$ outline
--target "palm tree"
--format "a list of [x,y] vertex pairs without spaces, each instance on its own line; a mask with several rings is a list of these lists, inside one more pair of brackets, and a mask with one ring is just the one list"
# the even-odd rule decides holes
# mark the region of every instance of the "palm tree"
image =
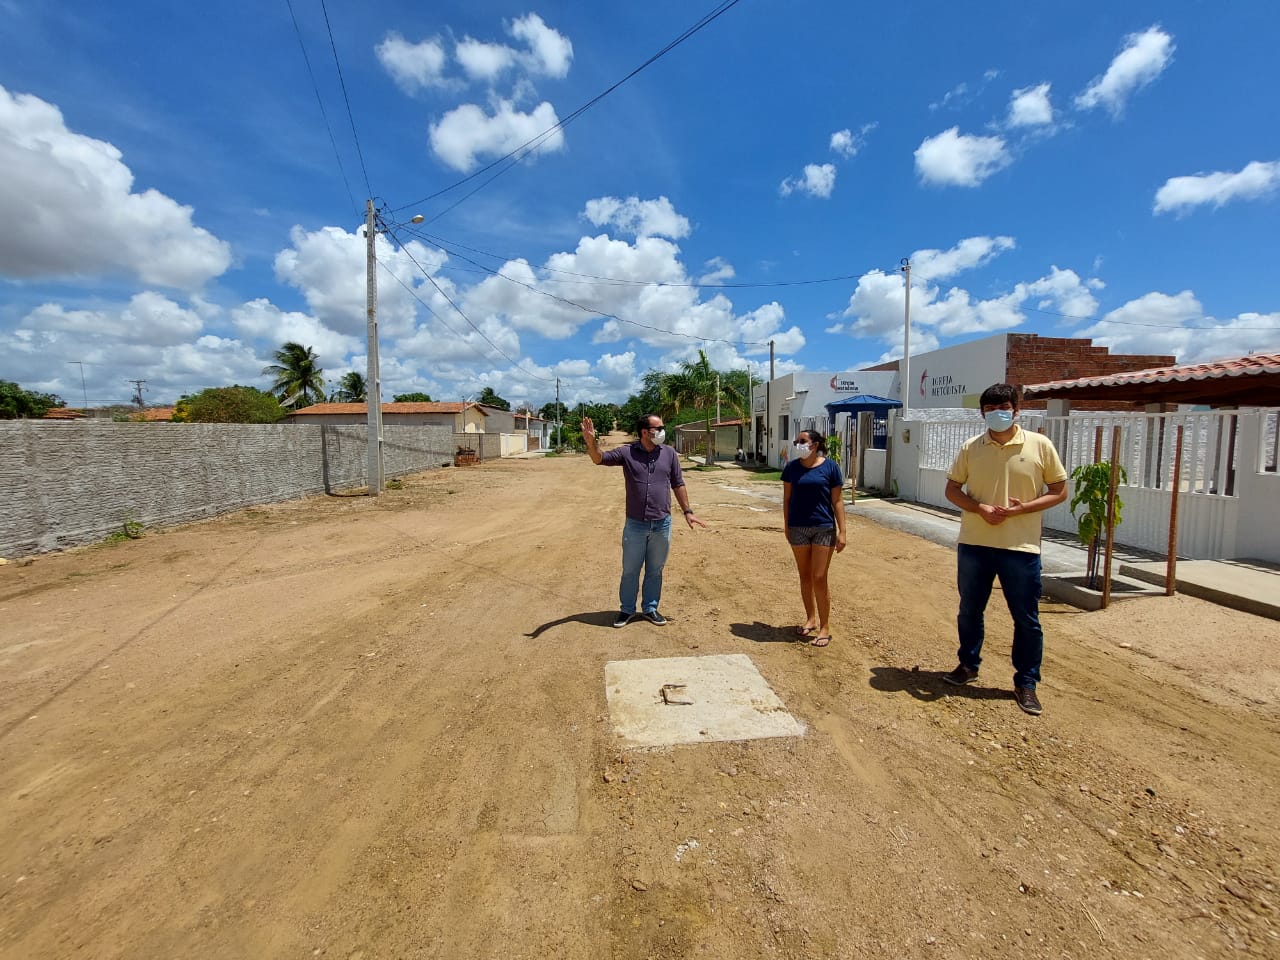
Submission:
[[294,407],[304,407],[324,398],[323,371],[318,364],[318,357],[309,346],[305,347],[295,342],[286,342],[272,357],[277,362],[264,368],[263,373],[274,377],[271,389],[282,403],[290,397],[299,396]]
[[670,399],[678,413],[680,405],[714,413],[718,402],[741,415],[745,405],[744,395],[735,377],[716,371],[711,365],[705,352],[699,349],[697,361],[683,361],[677,373],[666,375],[663,380],[662,391],[665,397]]
[[357,372],[353,371],[345,374],[339,381],[338,389],[331,395],[330,400],[334,402],[359,403],[367,400],[366,382],[364,376]]

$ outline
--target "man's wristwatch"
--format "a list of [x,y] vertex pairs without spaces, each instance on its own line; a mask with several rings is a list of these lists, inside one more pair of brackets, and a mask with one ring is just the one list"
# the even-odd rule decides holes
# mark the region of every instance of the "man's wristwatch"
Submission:
[[695,512],[691,509],[684,509],[684,514],[687,515],[694,513]]

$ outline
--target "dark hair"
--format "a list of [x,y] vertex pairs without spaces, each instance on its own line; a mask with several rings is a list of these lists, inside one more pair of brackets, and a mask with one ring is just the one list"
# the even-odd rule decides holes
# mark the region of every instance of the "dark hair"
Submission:
[[979,411],[988,406],[998,407],[1007,402],[1012,404],[1013,409],[1018,410],[1020,403],[1020,391],[1016,386],[1006,383],[998,383],[990,386],[983,391],[980,397]]
[[644,414],[638,418],[636,426],[636,432],[638,437],[641,432],[647,429],[651,429],[651,420],[656,414]]
[[804,434],[808,435],[811,448],[815,448],[819,452],[825,455],[827,452],[826,440],[819,432],[807,429],[799,431],[797,435]]

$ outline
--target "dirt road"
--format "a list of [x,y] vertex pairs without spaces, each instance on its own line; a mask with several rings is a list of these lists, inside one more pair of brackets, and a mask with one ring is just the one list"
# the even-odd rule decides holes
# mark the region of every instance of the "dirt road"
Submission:
[[[994,607],[982,681],[957,691],[937,679],[954,665],[953,553],[852,515],[850,548],[833,563],[835,642],[823,651],[789,641],[799,597],[776,506],[746,493],[742,473],[688,474],[691,499],[712,530],[676,528],[662,606],[671,624],[614,628],[622,505],[621,476],[578,457],[500,462],[422,475],[382,498],[313,498],[0,568],[0,956],[7,958],[465,958],[1026,957],[1125,958],[1280,956],[1280,637],[1275,623],[1182,597],[1128,600],[1096,615],[1048,605],[1043,717],[1024,717],[1010,698],[1008,616]],[[808,733],[801,737],[621,752],[609,723],[602,673],[608,660],[745,652]]]

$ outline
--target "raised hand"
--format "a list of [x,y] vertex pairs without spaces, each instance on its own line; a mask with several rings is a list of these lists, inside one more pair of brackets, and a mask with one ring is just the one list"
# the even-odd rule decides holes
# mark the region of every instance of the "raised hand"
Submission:
[[588,417],[584,417],[580,423],[583,438],[585,443],[589,445],[593,444],[595,440],[595,429],[592,419]]

